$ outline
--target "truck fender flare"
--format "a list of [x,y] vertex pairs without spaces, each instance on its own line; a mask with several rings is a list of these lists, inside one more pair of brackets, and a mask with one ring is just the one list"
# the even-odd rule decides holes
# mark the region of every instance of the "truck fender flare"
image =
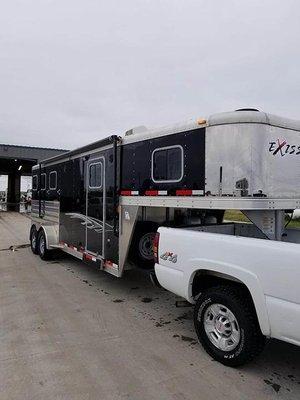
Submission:
[[246,286],[252,298],[259,324],[263,335],[267,336],[271,336],[271,329],[267,309],[265,297],[264,293],[258,278],[255,274],[238,266],[225,263],[218,263],[208,260],[201,260],[202,262],[203,268],[194,269],[191,275],[190,274],[187,297],[188,301],[194,303],[195,301],[192,295],[192,285],[196,274],[201,272],[217,276],[229,280],[238,282]]

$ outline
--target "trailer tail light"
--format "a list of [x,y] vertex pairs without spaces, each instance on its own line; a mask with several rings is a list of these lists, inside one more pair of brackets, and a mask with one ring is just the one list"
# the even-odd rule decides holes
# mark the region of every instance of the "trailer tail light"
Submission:
[[168,195],[168,192],[165,190],[146,190],[145,192],[145,196],[164,196]]
[[159,247],[159,239],[160,235],[159,232],[156,232],[155,236],[153,240],[153,254],[155,263],[159,263],[158,253]]
[[120,194],[122,195],[120,196],[137,196],[139,195],[139,191],[125,190],[121,190]]

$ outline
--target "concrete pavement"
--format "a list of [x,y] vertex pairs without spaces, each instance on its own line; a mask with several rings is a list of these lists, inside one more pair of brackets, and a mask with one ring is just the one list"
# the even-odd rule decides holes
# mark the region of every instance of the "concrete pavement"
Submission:
[[261,357],[249,365],[236,369],[227,368],[212,360],[197,342],[193,326],[191,308],[176,308],[174,304],[177,298],[166,291],[152,287],[145,274],[139,271],[128,271],[123,279],[118,279],[65,255],[54,261],[45,262],[31,253],[30,248],[17,248],[15,252],[9,249],[12,245],[28,244],[29,219],[20,214],[1,212],[0,217],[0,400],[66,399],[137,400],[190,400],[227,398],[231,400],[252,399],[300,399],[300,348],[275,341],[270,342]]

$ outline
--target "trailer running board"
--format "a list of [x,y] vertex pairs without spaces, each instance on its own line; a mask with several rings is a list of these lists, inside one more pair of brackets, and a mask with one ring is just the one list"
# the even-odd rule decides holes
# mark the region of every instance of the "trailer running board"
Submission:
[[90,253],[83,249],[78,249],[78,247],[68,244],[64,242],[61,242],[57,245],[52,245],[51,248],[54,249],[59,249],[73,256],[82,261],[90,262],[94,263],[100,267],[100,269],[113,275],[117,277],[121,276],[118,265],[109,260],[106,260],[101,256]]

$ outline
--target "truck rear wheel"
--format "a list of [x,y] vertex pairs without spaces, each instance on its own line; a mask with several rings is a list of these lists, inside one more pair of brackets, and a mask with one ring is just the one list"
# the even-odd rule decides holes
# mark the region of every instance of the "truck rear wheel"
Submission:
[[152,245],[158,226],[156,223],[150,222],[138,222],[135,230],[134,235],[131,246],[130,253],[130,259],[136,263],[138,267],[145,269],[149,269],[154,267],[154,258]]
[[265,339],[260,330],[255,311],[248,297],[243,292],[232,287],[223,285],[211,288],[203,292],[197,300],[194,312],[194,323],[197,335],[202,345],[209,355],[218,361],[225,365],[233,367],[244,364],[250,361],[263,350]]

